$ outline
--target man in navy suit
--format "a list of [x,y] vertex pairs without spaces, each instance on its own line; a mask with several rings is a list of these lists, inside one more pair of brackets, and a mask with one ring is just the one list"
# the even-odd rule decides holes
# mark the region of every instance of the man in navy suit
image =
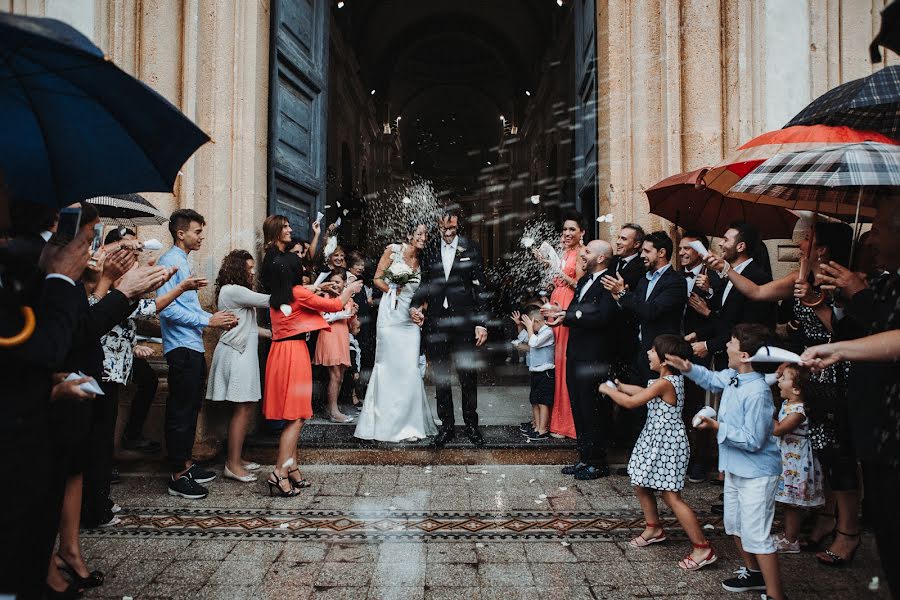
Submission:
[[620,312],[616,304],[601,284],[601,279],[608,270],[613,257],[610,243],[600,240],[593,240],[585,248],[585,273],[576,285],[575,296],[568,309],[543,309],[549,326],[565,325],[569,328],[565,377],[569,394],[576,433],[579,458],[578,463],[563,468],[563,474],[574,475],[577,480],[588,480],[608,476],[607,447],[609,439],[610,402],[607,396],[598,394],[599,384],[608,378],[617,340],[614,331]]
[[[602,278],[602,285],[609,292],[626,314],[634,315],[638,324],[638,348],[633,359],[632,369],[638,379],[637,384],[645,386],[651,377],[647,352],[651,348],[656,337],[663,334],[680,335],[682,320],[687,299],[687,284],[684,276],[670,265],[674,246],[672,239],[664,231],[657,231],[647,235],[642,245],[641,258],[647,271],[646,276],[639,279],[636,289],[628,290],[620,273],[614,277],[607,275]],[[631,443],[633,444],[641,430],[646,419],[646,406],[632,411],[631,426]]]

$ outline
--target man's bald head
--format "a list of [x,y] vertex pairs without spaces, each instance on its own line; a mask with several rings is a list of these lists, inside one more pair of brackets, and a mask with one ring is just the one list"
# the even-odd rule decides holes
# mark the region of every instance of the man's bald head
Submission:
[[612,247],[608,242],[601,240],[592,240],[587,244],[585,253],[586,265],[586,273],[599,272],[608,268],[613,255],[613,251]]

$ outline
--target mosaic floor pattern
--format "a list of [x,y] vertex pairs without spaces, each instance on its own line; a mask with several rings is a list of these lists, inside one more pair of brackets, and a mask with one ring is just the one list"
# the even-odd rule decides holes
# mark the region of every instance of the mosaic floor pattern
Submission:
[[[209,508],[195,509],[130,508],[127,514],[120,515],[121,523],[114,527],[90,531],[88,535],[110,537],[130,536],[135,537],[168,536],[199,538],[206,537],[233,537],[251,539],[275,539],[294,537],[305,539],[350,540],[446,539],[450,540],[559,539],[568,538],[584,540],[591,539],[623,540],[631,538],[643,529],[644,521],[640,513],[554,512],[519,511],[502,513],[461,512],[393,511],[352,512],[304,510],[254,509],[234,510]],[[723,535],[721,516],[707,514],[697,515],[710,536]],[[670,537],[684,536],[677,521],[670,516],[662,521]]]

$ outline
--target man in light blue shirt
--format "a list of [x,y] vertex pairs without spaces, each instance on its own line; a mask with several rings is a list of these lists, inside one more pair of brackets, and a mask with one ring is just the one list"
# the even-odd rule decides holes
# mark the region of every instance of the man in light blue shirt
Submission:
[[726,347],[729,369],[716,372],[681,358],[667,355],[665,360],[702,388],[722,395],[717,419],[702,417],[697,429],[710,429],[716,433],[719,449],[719,470],[725,472],[724,495],[724,522],[726,533],[733,536],[746,566],[736,571],[737,576],[723,581],[723,588],[729,591],[765,591],[764,598],[783,599],[777,554],[771,531],[775,505],[775,493],[782,470],[781,457],[773,432],[774,405],[771,391],[762,373],[755,372],[749,359],[772,338],[771,331],[764,326],[756,324],[739,324],[734,327],[731,338]]
[[[159,314],[163,343],[163,349],[169,369],[167,378],[169,391],[166,405],[165,424],[166,448],[173,470],[168,486],[169,495],[198,500],[208,495],[208,490],[200,484],[212,481],[217,475],[213,472],[202,469],[192,461],[192,452],[199,413],[205,393],[206,366],[202,334],[204,327],[216,327],[228,330],[237,325],[237,318],[226,310],[211,314],[202,310],[196,290],[183,293]],[[169,229],[174,241],[174,246],[159,259],[158,264],[177,268],[176,274],[158,291],[158,295],[164,294],[192,275],[188,258],[189,253],[200,248],[203,241],[204,218],[198,212],[188,209],[180,209],[172,213],[169,222]]]

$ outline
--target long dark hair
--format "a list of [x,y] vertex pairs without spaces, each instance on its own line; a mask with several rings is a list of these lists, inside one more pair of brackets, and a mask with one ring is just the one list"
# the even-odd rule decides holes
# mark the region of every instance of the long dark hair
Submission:
[[253,256],[248,251],[240,249],[236,249],[228,253],[223,259],[215,283],[215,293],[217,303],[222,286],[233,284],[253,289],[253,282],[247,268],[247,260],[253,260]]
[[278,255],[273,264],[273,274],[271,285],[270,307],[278,309],[282,304],[290,304],[293,300],[293,286],[301,285],[304,272],[303,263],[298,255],[292,252],[287,252]]

